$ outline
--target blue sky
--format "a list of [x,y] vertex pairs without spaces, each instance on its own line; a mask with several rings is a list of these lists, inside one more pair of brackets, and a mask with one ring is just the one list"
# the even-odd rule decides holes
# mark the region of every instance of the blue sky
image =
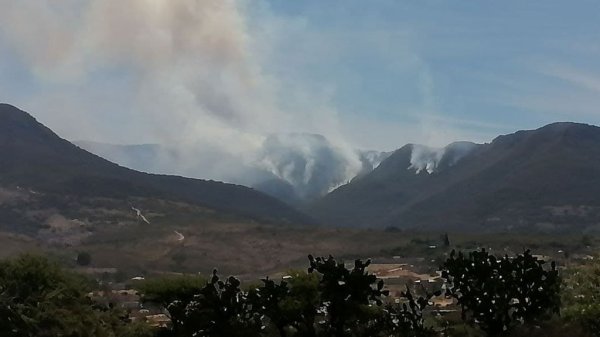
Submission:
[[[60,5],[34,0],[25,0],[8,4],[0,18],[0,100],[19,105],[69,139],[86,139],[122,143],[161,142],[182,142],[230,144],[240,139],[245,143],[259,142],[262,135],[278,132],[317,132],[353,147],[390,150],[409,142],[441,145],[454,140],[490,141],[495,135],[539,127],[553,121],[574,121],[600,125],[600,1],[402,1],[380,0],[235,1],[223,7],[197,5],[195,15],[184,15],[195,0],[141,2],[133,0],[118,10],[134,17],[130,21],[100,1],[66,0]],[[180,8],[170,13],[185,24],[166,21],[147,4]],[[168,35],[167,53],[152,42]],[[228,152],[244,151],[231,145]],[[186,36],[180,43],[178,33]]]
[[[340,110],[358,120],[368,119],[382,123],[411,124],[424,119],[426,125],[448,124],[457,134],[485,140],[493,135],[523,128],[534,128],[553,121],[564,120],[599,123],[600,113],[597,109],[600,79],[600,2],[589,1],[371,1],[367,7],[363,1],[274,1],[270,3],[277,14],[293,19],[302,18],[310,34],[306,44],[332,49],[300,61],[295,75],[319,85],[325,84],[335,88],[334,98]],[[305,48],[301,43],[297,50]]]

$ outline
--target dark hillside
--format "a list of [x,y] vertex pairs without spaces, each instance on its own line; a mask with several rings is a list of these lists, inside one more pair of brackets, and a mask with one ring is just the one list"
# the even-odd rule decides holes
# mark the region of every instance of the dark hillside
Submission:
[[246,187],[218,182],[172,176],[148,174],[135,171],[117,165],[81,149],[56,135],[52,131],[36,121],[32,116],[10,105],[0,103],[0,186],[24,188],[46,193],[87,197],[101,197],[125,199],[132,197],[161,198],[195,204],[221,211],[257,220],[301,224],[312,223],[311,219],[278,200]]
[[494,230],[518,227],[522,228],[567,229],[573,227],[595,227],[600,218],[600,127],[574,123],[556,123],[537,129],[498,137],[489,144],[480,145],[459,161],[430,174],[408,169],[410,165],[412,146],[408,145],[398,150],[370,174],[336,190],[312,206],[311,210],[324,221],[337,224],[358,226],[441,227],[453,227],[465,229]]

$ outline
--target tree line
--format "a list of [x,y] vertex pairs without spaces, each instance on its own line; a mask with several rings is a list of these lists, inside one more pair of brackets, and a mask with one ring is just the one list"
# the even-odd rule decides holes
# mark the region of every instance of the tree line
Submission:
[[[177,276],[147,280],[138,286],[143,301],[163,307],[172,321],[168,328],[154,329],[141,322],[131,322],[127,312],[115,305],[95,302],[86,294],[95,286],[93,282],[40,256],[26,255],[0,262],[0,335],[11,337],[32,336],[148,337],[152,336],[191,337],[257,337],[261,336],[302,337],[391,337],[466,336],[468,326],[473,336],[533,336],[537,333],[568,329],[570,336],[600,336],[597,323],[600,318],[600,285],[589,280],[600,280],[600,269],[586,268],[572,273],[563,281],[556,265],[538,259],[529,250],[514,257],[504,256],[496,257],[484,249],[466,253],[452,251],[440,267],[442,282],[438,289],[406,286],[398,298],[392,298],[384,282],[368,271],[371,260],[356,260],[350,266],[332,257],[309,257],[307,271],[294,271],[279,280],[264,278],[259,283],[245,286],[235,277],[221,278],[215,269],[208,279],[197,275]],[[431,302],[436,297],[452,298],[460,316],[457,320],[446,319]],[[565,314],[559,316],[561,307]]]

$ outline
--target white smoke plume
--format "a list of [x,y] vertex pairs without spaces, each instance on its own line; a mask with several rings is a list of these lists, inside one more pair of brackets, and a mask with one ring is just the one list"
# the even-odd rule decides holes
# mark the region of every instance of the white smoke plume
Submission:
[[[127,0],[97,0],[52,2],[33,0],[5,1],[0,16],[0,35],[10,42],[12,47],[37,75],[41,81],[52,81],[61,84],[85,84],[95,80],[100,72],[122,73],[128,82],[129,103],[121,113],[129,120],[137,120],[146,125],[155,125],[153,129],[146,128],[153,138],[164,141],[189,143],[199,140],[226,146],[228,141],[241,140],[246,144],[257,145],[261,140],[253,133],[268,127],[267,121],[286,117],[273,106],[268,80],[261,72],[250,50],[251,40],[246,30],[244,20],[235,2],[226,0]],[[111,88],[104,88],[107,99],[116,94]]]
[[[301,111],[291,109],[289,103],[283,108],[279,97],[290,97],[281,92],[282,85],[261,66],[269,52],[256,50],[266,44],[256,32],[250,32],[243,2],[228,0],[98,0],[49,2],[34,0],[6,1],[0,14],[0,41],[10,46],[40,82],[52,83],[56,87],[83,87],[97,85],[99,74],[113,74],[101,92],[90,92],[83,89],[65,91],[66,95],[36,97],[31,111],[61,111],[79,100],[79,110],[71,105],[70,112],[62,112],[62,124],[84,129],[82,137],[95,137],[110,142],[110,137],[96,137],[100,132],[85,120],[99,120],[98,115],[109,113],[128,123],[134,139],[168,145],[151,147],[117,148],[89,143],[85,147],[120,163],[147,171],[215,179],[252,185],[269,178],[281,179],[294,186],[301,197],[319,195],[350,180],[361,170],[359,157],[338,134],[335,109],[315,101],[309,109]],[[284,135],[291,130],[326,133],[331,140],[306,134]]]
[[[284,92],[285,85],[272,76],[263,65],[269,57],[268,40],[273,34],[271,27],[252,27],[248,21],[247,11],[251,8],[269,21],[269,10],[261,10],[261,1],[251,2],[228,0],[76,0],[50,1],[30,0],[2,1],[0,16],[0,46],[7,46],[31,72],[37,82],[51,84],[55,91],[42,93],[27,100],[24,108],[33,112],[53,113],[61,118],[44,118],[59,125],[58,132],[65,131],[73,138],[115,142],[113,138],[165,144],[178,151],[158,151],[159,167],[178,167],[169,173],[180,173],[197,177],[233,181],[246,183],[248,168],[269,166],[269,172],[294,184],[307,185],[315,179],[323,147],[312,139],[290,138],[290,158],[282,158],[283,153],[265,154],[265,148],[277,152],[269,135],[294,131],[328,134],[336,153],[326,154],[345,166],[339,176],[331,179],[333,185],[348,180],[360,171],[359,159],[338,133],[336,111],[325,101],[304,96],[300,91],[295,96],[312,103],[310,109],[281,103],[293,96]],[[128,137],[111,134],[111,126],[121,121],[127,125]],[[299,167],[298,156],[304,156],[302,178],[298,177]]]
[[287,182],[296,187],[296,191],[299,197],[303,199],[322,195],[347,182],[357,174],[362,168],[362,164],[356,153],[345,153],[345,149],[336,147],[321,135],[309,134],[289,134],[285,135],[272,135],[265,141],[258,164],[263,168],[278,178]]
[[[271,135],[267,137],[251,162],[247,164],[241,163],[237,158],[217,152],[211,154],[206,150],[202,153],[190,153],[153,144],[121,146],[90,142],[75,142],[78,146],[122,165],[146,172],[167,173],[195,177],[201,167],[185,166],[186,158],[191,155],[211,160],[202,161],[196,165],[211,166],[219,173],[219,179],[255,187],[268,193],[279,196],[290,201],[307,200],[318,197],[347,182],[359,173],[369,173],[390,153],[383,154],[376,151],[346,153],[347,149],[338,147],[330,142],[323,135],[309,134],[291,134]],[[170,159],[168,160],[157,160],[161,157]]]
[[437,172],[442,169],[453,166],[477,148],[477,144],[469,142],[454,142],[445,147],[441,148],[428,147],[423,145],[413,144],[410,161],[410,166],[406,169],[414,170],[416,174],[423,172],[430,174]]
[[445,151],[445,148],[434,148],[422,145],[414,144],[412,148],[409,170],[415,170],[417,175],[423,171],[425,171],[430,174],[436,171],[436,169],[444,155]]

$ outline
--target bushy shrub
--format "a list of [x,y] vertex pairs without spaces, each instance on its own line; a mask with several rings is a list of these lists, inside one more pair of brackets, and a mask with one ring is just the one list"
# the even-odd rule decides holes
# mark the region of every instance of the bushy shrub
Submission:
[[241,290],[239,280],[234,277],[228,277],[225,281],[221,280],[214,269],[212,278],[186,306],[183,321],[183,336],[216,337],[226,336],[235,337],[250,337],[259,336],[262,328],[260,318],[252,309],[246,293]]
[[431,335],[432,330],[425,327],[423,312],[433,294],[423,297],[415,297],[409,289],[402,293],[403,303],[384,305],[384,299],[388,294],[383,282],[367,271],[370,261],[355,260],[353,268],[348,269],[343,262],[336,261],[333,257],[323,258],[309,256],[309,272],[291,272],[279,282],[265,277],[260,284],[246,292],[241,290],[240,281],[233,277],[221,281],[215,270],[210,281],[201,286],[195,282],[192,287],[185,287],[188,283],[183,283],[181,289],[177,289],[176,282],[155,281],[144,284],[139,289],[144,295],[144,299],[161,303],[169,310],[173,324],[170,336],[247,336],[342,337],[422,337]]
[[[241,282],[235,277],[221,279],[215,270],[209,280],[199,276],[174,276],[141,282],[138,287],[144,301],[159,304],[168,310],[172,323],[171,328],[155,331],[143,324],[130,322],[128,313],[122,309],[94,302],[87,296],[91,283],[77,274],[65,271],[44,257],[25,255],[12,260],[0,261],[0,336],[17,337],[26,336],[55,337],[149,337],[157,332],[159,336],[182,337],[212,337],[217,336],[242,337],[427,337],[436,335],[435,331],[426,324],[432,297],[441,295],[439,290],[430,293],[423,288],[417,297],[414,288],[407,287],[395,301],[388,300],[384,282],[368,271],[370,261],[357,260],[349,267],[330,256],[326,258],[309,256],[309,271],[293,271],[278,281],[266,278],[246,291],[241,288]],[[555,264],[547,266],[528,251],[513,258],[506,256],[498,258],[481,249],[467,254],[452,252],[442,266],[442,276],[446,281],[446,295],[455,298],[462,311],[462,318],[491,336],[510,335],[514,336],[539,335],[543,332],[570,331],[573,336],[585,336],[586,331],[598,337],[598,304],[600,297],[600,267],[598,263],[576,269],[568,279],[565,294],[566,320],[543,321],[557,311],[560,304],[560,279]]]
[[139,327],[135,335],[129,328],[127,316],[122,315],[112,308],[98,306],[86,295],[90,289],[92,282],[77,274],[64,270],[57,264],[50,261],[45,257],[33,255],[23,255],[10,260],[0,261],[0,336],[7,337],[110,337],[149,336],[149,330],[145,330],[146,336],[141,333],[144,327]]
[[374,304],[382,306],[382,297],[388,295],[389,291],[383,289],[385,283],[381,280],[377,280],[376,276],[367,272],[366,269],[372,261],[355,260],[354,267],[350,270],[346,268],[343,262],[338,262],[331,256],[325,258],[309,256],[310,267],[309,272],[317,272],[321,275],[319,286],[321,293],[321,300],[326,313],[326,320],[324,324],[324,330],[332,336],[338,337],[349,336],[348,332],[368,323],[370,306]]
[[489,336],[498,336],[506,334],[515,326],[525,323],[534,323],[538,320],[548,317],[559,310],[560,304],[560,279],[554,261],[548,269],[544,268],[545,262],[536,258],[528,251],[513,258],[506,256],[498,258],[490,254],[485,250],[471,252],[467,254],[452,252],[449,258],[442,267],[442,275],[447,283],[447,295],[456,299],[462,310],[462,318],[472,324],[479,326]]

